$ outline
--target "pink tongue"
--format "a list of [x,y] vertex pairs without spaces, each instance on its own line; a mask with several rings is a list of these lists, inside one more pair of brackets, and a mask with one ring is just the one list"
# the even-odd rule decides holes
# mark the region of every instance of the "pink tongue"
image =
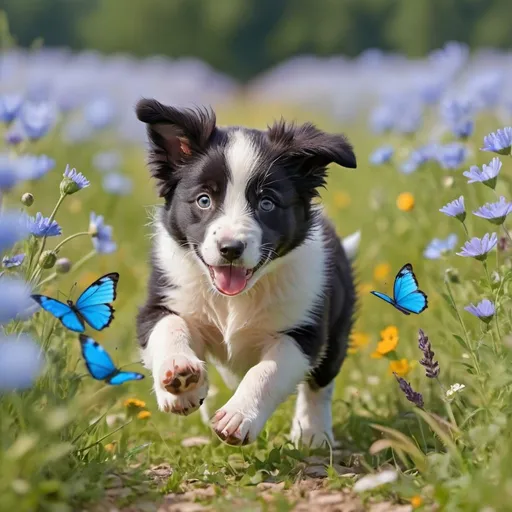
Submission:
[[226,266],[221,266],[217,267],[212,267],[214,278],[214,282],[217,288],[223,293],[227,295],[236,295],[244,290],[247,282],[246,275],[246,269],[242,267]]

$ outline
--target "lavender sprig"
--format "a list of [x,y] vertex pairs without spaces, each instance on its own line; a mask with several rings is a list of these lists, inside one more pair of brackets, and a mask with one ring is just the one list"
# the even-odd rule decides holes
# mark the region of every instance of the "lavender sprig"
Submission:
[[401,377],[399,377],[394,371],[393,373],[401,389],[405,395],[407,399],[418,407],[423,409],[424,404],[423,397],[420,392],[415,392],[412,388],[410,384]]
[[438,378],[440,371],[440,369],[438,361],[434,361],[434,357],[435,353],[432,351],[432,347],[430,342],[428,338],[422,329],[419,329],[418,340],[418,347],[422,352],[424,356],[419,362],[426,369],[426,378]]

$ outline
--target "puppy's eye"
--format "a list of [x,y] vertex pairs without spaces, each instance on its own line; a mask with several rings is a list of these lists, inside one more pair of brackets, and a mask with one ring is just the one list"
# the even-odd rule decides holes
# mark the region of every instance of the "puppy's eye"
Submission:
[[207,194],[202,194],[197,197],[196,202],[198,206],[202,209],[209,209],[211,206],[212,202],[210,196]]
[[272,211],[274,209],[275,205],[273,201],[267,197],[263,197],[259,202],[259,209],[263,211],[268,212]]

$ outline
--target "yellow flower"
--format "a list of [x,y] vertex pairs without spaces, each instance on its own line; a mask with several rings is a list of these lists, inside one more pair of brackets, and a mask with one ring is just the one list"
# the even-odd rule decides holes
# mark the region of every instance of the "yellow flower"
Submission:
[[392,340],[396,340],[397,343],[398,341],[398,330],[396,326],[389,326],[380,332],[381,337],[383,341]]
[[370,293],[374,288],[371,283],[362,283],[357,286],[358,295],[361,296],[366,295]]
[[115,443],[109,443],[104,446],[105,451],[110,452],[108,453],[113,453],[115,450]]
[[371,353],[370,357],[375,359],[379,359],[383,357],[383,355],[376,351]]
[[123,405],[127,408],[131,407],[138,408],[143,408],[147,405],[146,404],[145,402],[136,398],[130,398],[126,400],[125,400]]
[[407,359],[402,359],[395,361],[391,361],[389,365],[389,369],[390,373],[395,373],[399,376],[403,377],[407,375],[411,369],[411,367]]
[[354,354],[360,349],[366,346],[369,342],[370,338],[368,334],[360,332],[355,332],[351,334],[349,342],[348,354]]
[[376,351],[372,355],[373,358],[378,358],[396,349],[398,342],[398,329],[394,326],[389,326],[380,332],[382,338],[378,343]]
[[415,201],[414,197],[411,193],[407,192],[405,192],[400,194],[397,198],[396,202],[397,206],[400,210],[408,212],[412,210],[413,209],[415,205]]
[[414,496],[413,496],[410,501],[413,508],[419,508],[423,503],[423,499],[418,495]]
[[387,263],[379,263],[375,268],[373,274],[375,280],[378,281],[385,281],[389,276],[391,272],[391,266]]
[[141,420],[149,419],[151,417],[151,413],[148,411],[142,411],[137,414],[137,418]]
[[347,193],[342,191],[338,191],[334,196],[334,204],[336,208],[341,209],[345,208],[349,206],[351,202],[351,198]]

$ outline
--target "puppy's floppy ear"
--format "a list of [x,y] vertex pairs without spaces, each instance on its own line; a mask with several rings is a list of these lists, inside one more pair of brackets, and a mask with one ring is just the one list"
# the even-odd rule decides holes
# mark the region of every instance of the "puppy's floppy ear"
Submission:
[[212,110],[204,109],[180,109],[164,105],[153,99],[141,99],[136,106],[136,114],[139,120],[147,124],[148,137],[150,142],[149,159],[152,175],[158,180],[160,196],[167,196],[176,186],[178,179],[176,172],[179,167],[205,150],[216,127],[216,119],[215,114]]
[[288,124],[282,119],[268,129],[268,137],[275,146],[277,150],[297,173],[297,178],[303,178],[304,186],[314,189],[325,185],[326,173],[326,168],[331,162],[347,168],[357,168],[356,159],[352,146],[344,135],[339,134],[329,134],[318,129],[315,125],[308,123],[301,125]]

